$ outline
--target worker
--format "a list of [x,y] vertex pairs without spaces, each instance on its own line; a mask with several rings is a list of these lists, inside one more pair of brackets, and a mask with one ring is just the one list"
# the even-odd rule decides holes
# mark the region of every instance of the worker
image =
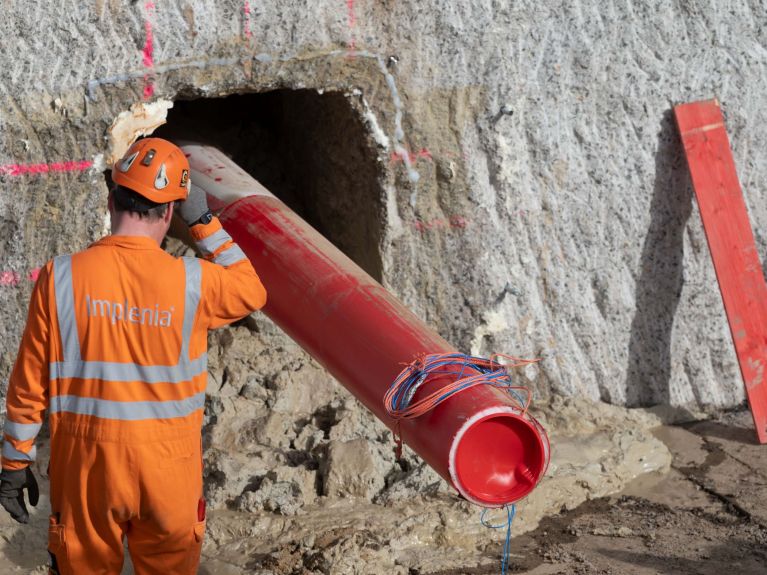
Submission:
[[[188,575],[197,572],[205,524],[205,503],[203,498],[201,436],[206,387],[207,331],[242,318],[265,304],[267,294],[249,260],[209,211],[204,192],[190,183],[188,160],[180,149],[163,139],[149,138],[136,141],[112,170],[113,187],[108,202],[113,232],[77,254],[56,257],[41,270],[32,294],[26,326],[9,384],[0,479],[0,504],[21,524],[29,520],[23,491],[35,506],[39,489],[30,465],[35,459],[35,440],[47,409],[50,428],[50,496],[52,513],[49,519],[48,546],[51,574],[120,574],[126,537],[136,574]],[[203,258],[175,258],[159,247],[176,211],[187,224]]]

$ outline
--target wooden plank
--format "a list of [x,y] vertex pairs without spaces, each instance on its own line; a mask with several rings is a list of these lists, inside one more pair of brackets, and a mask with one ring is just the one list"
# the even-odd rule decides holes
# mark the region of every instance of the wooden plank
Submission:
[[718,281],[758,437],[759,443],[767,443],[767,385],[764,380],[767,357],[767,290],[746,207],[738,179],[720,107],[716,99],[676,106],[674,110]]

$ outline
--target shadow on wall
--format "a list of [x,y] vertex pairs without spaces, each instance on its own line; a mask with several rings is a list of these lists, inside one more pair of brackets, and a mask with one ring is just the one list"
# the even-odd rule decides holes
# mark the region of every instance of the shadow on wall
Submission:
[[668,110],[661,121],[655,160],[656,174],[650,213],[651,220],[642,251],[639,277],[636,284],[636,311],[631,327],[626,388],[627,404],[631,406],[641,405],[668,404],[670,400],[671,354],[671,337],[674,317],[680,298],[683,282],[684,231],[692,210],[692,189],[682,143],[679,138],[672,111]]

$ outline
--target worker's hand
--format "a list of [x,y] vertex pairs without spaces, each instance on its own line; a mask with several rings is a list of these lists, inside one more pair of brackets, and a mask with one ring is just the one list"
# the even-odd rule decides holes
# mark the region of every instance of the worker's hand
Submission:
[[188,197],[185,201],[179,202],[178,211],[181,218],[190,226],[197,222],[208,210],[208,206],[205,192],[199,187],[192,184],[190,190]]
[[33,506],[37,505],[39,498],[39,490],[37,482],[30,468],[26,467],[25,469],[17,470],[13,470],[3,469],[0,473],[0,504],[11,516],[17,522],[26,524],[29,519],[29,515],[25,503],[23,491],[26,487],[28,491],[29,503]]

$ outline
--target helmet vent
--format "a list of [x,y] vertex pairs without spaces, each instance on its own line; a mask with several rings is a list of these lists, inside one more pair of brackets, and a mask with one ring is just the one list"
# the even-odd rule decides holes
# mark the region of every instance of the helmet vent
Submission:
[[155,179],[155,188],[159,190],[164,189],[169,183],[169,181],[166,174],[166,170],[165,163],[161,164],[161,165],[157,175]]
[[137,157],[139,153],[137,150],[136,152],[125,158],[120,162],[119,169],[122,172],[127,172],[131,167]]

